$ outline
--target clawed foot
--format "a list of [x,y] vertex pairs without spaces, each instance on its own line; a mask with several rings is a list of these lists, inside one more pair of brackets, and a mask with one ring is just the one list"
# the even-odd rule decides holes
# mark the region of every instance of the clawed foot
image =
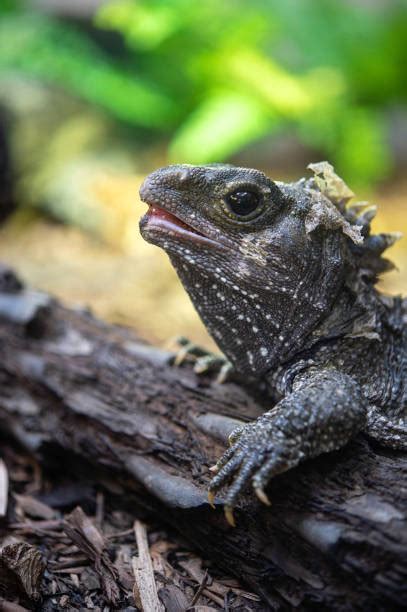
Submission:
[[231,379],[233,368],[232,364],[223,356],[212,353],[188,340],[186,337],[179,337],[171,344],[175,344],[176,354],[173,363],[176,366],[180,366],[184,361],[189,360],[194,364],[194,369],[195,373],[200,374],[216,373],[216,380],[219,384]]
[[250,484],[262,503],[270,504],[264,489],[271,478],[294,467],[304,460],[341,448],[366,425],[366,405],[357,385],[351,377],[330,369],[316,372],[312,371],[295,382],[291,394],[280,400],[274,408],[261,416],[255,421],[233,431],[230,437],[231,446],[212,470],[216,473],[209,487],[209,501],[213,503],[215,495],[222,487],[228,486],[225,502],[225,515],[230,524],[234,524],[233,515],[233,508],[238,497]]
[[210,484],[208,495],[209,503],[213,505],[216,493],[225,486],[229,485],[225,500],[224,510],[227,521],[234,526],[233,508],[237,499],[247,487],[251,484],[259,500],[266,505],[270,505],[270,501],[264,490],[269,481],[274,475],[287,470],[296,465],[301,459],[303,455],[295,446],[289,436],[285,436],[282,430],[274,426],[279,415],[275,413],[277,419],[273,417],[273,413],[267,413],[254,422],[238,428],[232,432],[229,438],[231,446],[211,470],[216,474]]

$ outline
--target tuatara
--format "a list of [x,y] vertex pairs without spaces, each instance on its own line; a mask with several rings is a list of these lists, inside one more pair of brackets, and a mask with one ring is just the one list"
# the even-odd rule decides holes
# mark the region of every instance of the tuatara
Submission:
[[348,204],[354,195],[327,162],[309,165],[315,176],[292,183],[275,182],[260,171],[220,164],[202,166],[176,165],[159,169],[148,176],[141,188],[141,199],[150,206],[140,223],[141,233],[146,240],[165,249],[194,305],[207,328],[241,380],[262,383],[270,399],[270,410],[255,421],[233,432],[230,447],[215,466],[215,475],[210,485],[210,500],[221,487],[228,485],[225,507],[227,519],[233,523],[232,510],[238,496],[251,483],[259,499],[268,504],[265,488],[271,478],[307,459],[341,447],[361,430],[383,444],[398,449],[407,449],[406,407],[407,403],[407,299],[382,295],[375,287],[378,275],[393,266],[381,254],[399,238],[398,234],[371,234],[370,225],[375,209],[364,202]]

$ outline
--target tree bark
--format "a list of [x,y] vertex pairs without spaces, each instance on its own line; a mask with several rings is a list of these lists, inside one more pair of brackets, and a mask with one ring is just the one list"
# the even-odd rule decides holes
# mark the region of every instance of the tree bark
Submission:
[[52,449],[66,456],[74,455],[90,465],[94,475],[111,474],[125,486],[126,494],[140,507],[174,526],[204,554],[245,582],[267,602],[268,609],[397,610],[407,605],[407,534],[406,521],[407,455],[382,449],[360,436],[340,452],[324,455],[274,479],[269,487],[270,508],[260,504],[250,492],[235,511],[237,528],[229,527],[224,518],[220,498],[215,511],[207,504],[206,489],[211,476],[208,469],[223,452],[228,434],[239,422],[254,419],[268,407],[255,392],[230,383],[222,385],[195,375],[190,367],[175,368],[169,364],[171,355],[142,343],[130,330],[102,323],[85,311],[67,309],[46,295],[22,287],[10,270],[0,269],[0,427],[47,463]]

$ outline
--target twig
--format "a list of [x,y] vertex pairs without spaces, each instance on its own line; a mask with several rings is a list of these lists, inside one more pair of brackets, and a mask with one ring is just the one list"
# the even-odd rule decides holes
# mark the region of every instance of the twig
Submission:
[[132,528],[118,532],[106,535],[105,536],[106,540],[108,540],[108,541],[117,539],[128,536],[134,533],[134,530],[135,529]]
[[2,459],[0,459],[0,518],[5,517],[7,512],[8,496],[8,485],[9,483],[7,467]]
[[138,549],[138,557],[132,557],[132,565],[136,583],[140,596],[143,612],[164,612],[164,609],[159,600],[154,576],[154,572],[150,555],[146,528],[144,524],[137,520],[134,522],[134,531]]
[[197,590],[194,595],[189,607],[190,608],[194,607],[205,588],[208,581],[208,574],[207,569],[205,573],[205,574]]
[[102,531],[103,531],[104,512],[104,495],[102,491],[98,491],[96,497],[96,511],[95,522],[97,527]]

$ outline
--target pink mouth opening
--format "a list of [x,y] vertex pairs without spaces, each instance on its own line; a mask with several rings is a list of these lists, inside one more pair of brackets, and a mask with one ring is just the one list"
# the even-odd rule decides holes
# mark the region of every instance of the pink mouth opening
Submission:
[[149,209],[147,215],[149,221],[153,221],[155,224],[164,226],[169,229],[177,230],[178,229],[182,229],[187,231],[199,235],[203,235],[196,230],[171,213],[155,205],[149,205]]

